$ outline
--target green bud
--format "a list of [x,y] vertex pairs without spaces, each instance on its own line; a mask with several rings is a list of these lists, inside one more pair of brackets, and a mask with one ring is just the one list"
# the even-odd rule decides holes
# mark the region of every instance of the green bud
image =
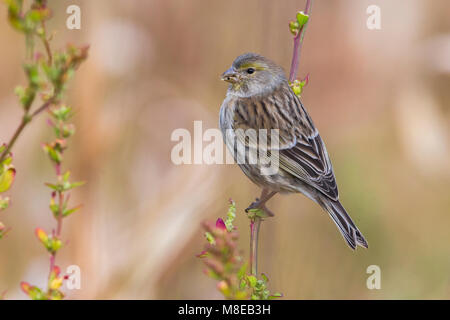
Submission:
[[303,27],[308,21],[309,19],[309,15],[306,15],[303,11],[299,11],[296,16],[297,21],[299,25],[299,28]]
[[299,30],[299,23],[296,21],[291,21],[289,24],[290,31],[295,37],[298,34]]

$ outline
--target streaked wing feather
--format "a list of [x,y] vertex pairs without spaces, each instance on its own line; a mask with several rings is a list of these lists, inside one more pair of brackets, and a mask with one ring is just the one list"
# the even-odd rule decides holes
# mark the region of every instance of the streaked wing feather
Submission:
[[[256,129],[267,129],[269,137],[267,149],[271,151],[270,140],[270,129],[279,129],[279,145],[277,146],[280,168],[295,177],[315,188],[333,200],[338,200],[338,191],[331,163],[323,141],[299,99],[288,86],[279,90],[266,97],[241,99],[235,108],[233,129]],[[258,148],[258,142],[243,135],[236,134],[237,139],[248,148]]]
[[289,149],[280,150],[280,167],[289,168],[289,172],[318,190],[333,200],[338,200],[338,191],[331,163],[325,145],[313,123],[298,97],[290,89],[288,102],[290,110],[295,109],[295,114],[299,115],[296,125],[295,135],[297,142],[295,146]]
[[318,134],[314,137],[310,137],[301,139],[297,139],[298,143],[293,148],[282,150],[280,150],[280,167],[317,189],[327,196],[334,200],[338,200],[338,191],[331,164],[322,140]]

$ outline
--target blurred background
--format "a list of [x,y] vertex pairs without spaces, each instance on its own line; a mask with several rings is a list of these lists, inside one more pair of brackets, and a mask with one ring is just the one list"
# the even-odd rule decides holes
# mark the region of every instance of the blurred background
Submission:
[[[55,50],[68,43],[91,45],[90,57],[68,86],[67,101],[77,111],[73,121],[78,129],[66,154],[65,168],[70,168],[75,180],[86,180],[87,184],[73,193],[73,203],[84,203],[83,209],[66,220],[62,231],[66,245],[57,256],[57,263],[63,270],[70,265],[81,266],[81,290],[63,290],[70,299],[202,299],[221,298],[214,281],[203,274],[203,263],[194,255],[201,251],[205,242],[200,222],[225,216],[229,197],[237,202],[237,225],[243,254],[248,257],[249,222],[243,211],[260,192],[235,165],[174,165],[170,157],[174,143],[170,138],[174,129],[185,128],[192,132],[194,120],[203,120],[203,130],[218,127],[218,112],[227,87],[219,78],[237,56],[246,52],[261,53],[289,70],[293,43],[287,24],[305,5],[305,1],[236,0],[220,1],[195,0],[189,1],[64,0],[49,2],[54,15],[47,28],[56,31],[52,45]],[[267,205],[277,214],[263,223],[260,234],[260,271],[268,275],[270,290],[282,292],[287,299],[450,299],[450,25],[448,1],[389,0],[314,1],[301,56],[300,77],[310,74],[310,81],[302,95],[302,100],[320,131],[332,159],[342,202],[370,244],[369,250],[350,250],[329,217],[314,203],[300,195],[277,196]],[[36,226],[51,231],[55,223],[48,208],[50,193],[43,183],[54,179],[53,169],[39,144],[50,140],[51,132],[43,115],[27,127],[14,149],[16,180],[8,195],[13,199],[10,208],[0,214],[0,220],[13,229],[0,243],[0,293],[6,291],[5,299],[26,299],[19,287],[20,280],[45,286],[48,269],[48,256],[34,235]],[[14,87],[25,82],[21,66],[25,53],[23,37],[8,26],[6,5],[0,7],[0,141],[7,142],[20,121],[21,109],[14,94]],[[81,7],[81,30],[67,30],[66,9],[71,3]],[[381,8],[381,30],[368,30],[366,8],[373,3]],[[381,270],[381,290],[369,290],[366,286],[368,265],[378,265]]]

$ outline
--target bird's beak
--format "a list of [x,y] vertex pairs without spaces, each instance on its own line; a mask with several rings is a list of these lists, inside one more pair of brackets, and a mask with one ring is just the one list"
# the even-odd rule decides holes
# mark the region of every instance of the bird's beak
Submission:
[[238,76],[234,69],[231,67],[221,75],[221,80],[231,83],[236,83],[238,80]]

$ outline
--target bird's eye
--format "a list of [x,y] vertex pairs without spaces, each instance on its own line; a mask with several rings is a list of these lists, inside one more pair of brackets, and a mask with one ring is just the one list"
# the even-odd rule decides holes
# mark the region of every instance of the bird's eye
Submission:
[[255,71],[255,69],[253,68],[248,68],[247,71],[248,74],[253,74]]

